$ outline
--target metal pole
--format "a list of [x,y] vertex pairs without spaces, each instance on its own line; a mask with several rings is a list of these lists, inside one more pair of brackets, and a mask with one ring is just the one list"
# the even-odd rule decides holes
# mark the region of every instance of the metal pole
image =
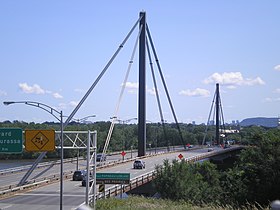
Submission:
[[61,134],[60,139],[61,137],[61,149],[60,154],[61,158],[60,179],[60,210],[64,209],[63,208],[63,163],[64,155],[64,151],[63,144],[64,146],[63,131],[63,113],[61,110],[60,114],[60,118]]
[[79,170],[79,149],[78,147],[77,154],[77,161],[76,170]]
[[90,131],[88,131],[88,135],[87,148],[87,168],[86,166],[87,170],[86,183],[86,202],[85,200],[86,205],[89,205],[89,189],[90,173]]
[[97,146],[97,134],[96,130],[93,134],[93,149],[94,153],[93,166],[93,179],[94,183],[92,184],[94,184],[93,189],[93,210],[95,210],[96,200],[96,162]]

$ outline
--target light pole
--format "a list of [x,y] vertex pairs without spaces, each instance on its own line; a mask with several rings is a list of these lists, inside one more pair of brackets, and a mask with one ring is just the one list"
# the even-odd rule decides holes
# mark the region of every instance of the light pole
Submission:
[[[3,102],[4,105],[19,104],[24,104],[42,109],[47,112],[51,114],[54,117],[60,122],[60,130],[61,148],[60,154],[61,158],[60,179],[60,210],[64,209],[63,208],[63,163],[64,151],[63,146],[64,142],[63,137],[63,113],[62,111],[58,111],[55,109],[45,104],[39,102],[29,101],[7,101]],[[58,118],[56,115],[56,114],[60,116]]]
[[[126,124],[131,121],[133,120],[137,120],[139,118],[136,118],[136,117],[125,120],[120,119],[116,116],[111,117],[109,118],[113,120],[113,121],[117,121],[124,126],[124,124]],[[122,151],[124,151],[126,149],[125,144],[126,141],[123,139],[122,140]],[[123,159],[124,161],[124,157],[123,155]]]
[[[77,118],[72,118],[73,120],[78,122],[78,123],[82,122],[81,123],[85,122],[88,118],[92,117],[96,117],[96,115],[91,115],[81,118],[75,119]],[[76,170],[79,170],[79,152],[80,148],[79,150],[79,145],[77,145],[77,161]]]

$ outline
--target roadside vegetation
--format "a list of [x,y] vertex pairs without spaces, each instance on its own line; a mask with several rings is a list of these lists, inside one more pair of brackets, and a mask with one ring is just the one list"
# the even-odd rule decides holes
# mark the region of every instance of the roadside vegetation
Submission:
[[[110,198],[97,201],[96,208],[98,210],[156,210],[160,209],[165,210],[234,210],[232,209],[239,210],[259,210],[261,206],[255,205],[250,205],[248,204],[238,208],[234,208],[229,205],[222,206],[205,204],[197,205],[189,203],[183,200],[178,201],[174,201],[167,199],[162,199],[146,198],[139,196],[132,196],[125,199]],[[265,207],[261,209],[268,210],[269,207]]]
[[166,160],[162,166],[156,166],[157,178],[155,182],[156,189],[160,193],[162,198],[177,201],[181,200],[198,205],[205,204],[217,206],[230,206],[234,208],[238,208],[247,204],[257,205],[261,207],[268,206],[271,201],[280,199],[280,131],[276,129],[272,129],[265,133],[257,133],[251,136],[254,140],[254,146],[250,146],[242,151],[239,159],[232,168],[222,171],[217,170],[216,165],[206,161],[202,163],[198,163],[188,164],[183,161],[179,162],[175,160],[172,163]]

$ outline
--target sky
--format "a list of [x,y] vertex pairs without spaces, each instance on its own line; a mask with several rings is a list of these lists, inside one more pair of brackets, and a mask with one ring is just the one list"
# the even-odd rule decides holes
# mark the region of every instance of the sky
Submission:
[[[244,0],[229,1],[215,0],[210,1],[200,0],[121,0],[85,1],[62,0],[58,1],[52,0],[45,1],[29,0],[1,0],[0,5],[0,25],[1,29],[0,44],[0,121],[15,120],[30,122],[56,121],[56,119],[44,110],[23,104],[3,105],[3,101],[32,101],[45,104],[69,116],[112,57],[137,20],[141,11],[145,11],[148,26],[150,30],[159,61],[178,121],[185,123],[206,123],[209,115],[217,83],[219,83],[223,113],[225,122],[239,121],[252,117],[280,117],[280,52],[280,29],[279,25],[280,15],[280,1]],[[138,116],[138,45],[130,67],[129,63],[132,57],[134,45],[138,37],[138,25],[132,34],[98,83],[74,116],[75,120],[94,115],[88,121],[107,121],[115,115],[124,122]],[[146,86],[147,121],[156,122],[160,121],[149,62],[147,59]],[[164,119],[168,122],[175,122],[165,94],[155,61],[153,62]],[[117,113],[118,103],[122,88],[125,87]],[[125,83],[125,75],[129,69],[130,73]]]

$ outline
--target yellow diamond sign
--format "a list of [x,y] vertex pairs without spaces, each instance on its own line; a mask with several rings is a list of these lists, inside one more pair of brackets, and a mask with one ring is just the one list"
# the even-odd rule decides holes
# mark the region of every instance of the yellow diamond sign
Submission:
[[29,152],[35,152],[50,151],[54,151],[55,149],[55,131],[53,130],[25,130],[25,150]]

